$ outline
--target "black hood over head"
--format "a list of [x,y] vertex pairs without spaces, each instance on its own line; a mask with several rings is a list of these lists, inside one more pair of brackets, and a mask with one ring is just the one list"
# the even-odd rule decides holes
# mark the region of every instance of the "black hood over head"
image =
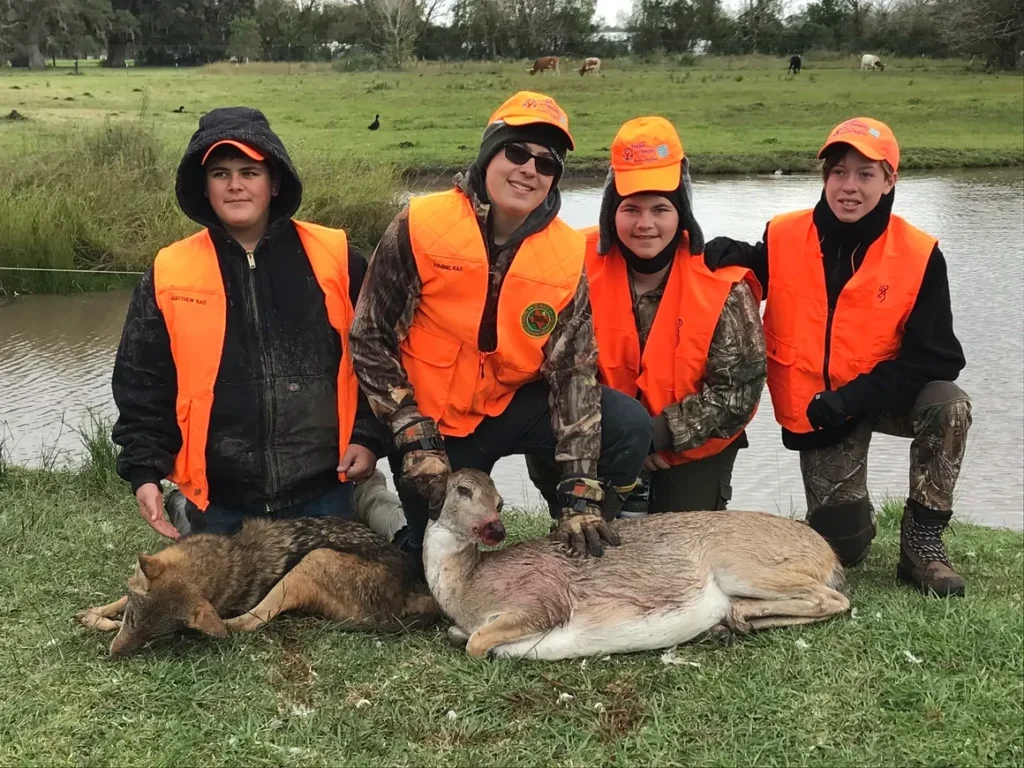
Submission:
[[291,218],[300,207],[302,196],[302,184],[281,139],[271,130],[268,120],[260,110],[246,107],[225,107],[212,110],[201,117],[196,131],[192,136],[177,170],[175,191],[179,205],[187,216],[203,226],[220,229],[221,225],[205,194],[205,174],[202,164],[202,158],[209,147],[218,141],[232,139],[254,147],[268,159],[274,177],[279,183],[279,193],[272,198],[270,212],[271,226],[279,220]]

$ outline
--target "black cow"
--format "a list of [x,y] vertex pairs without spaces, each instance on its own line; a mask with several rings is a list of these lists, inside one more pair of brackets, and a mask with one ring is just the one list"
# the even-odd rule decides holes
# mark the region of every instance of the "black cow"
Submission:
[[791,56],[789,66],[788,73],[799,74],[801,69],[802,61],[801,56],[796,54]]

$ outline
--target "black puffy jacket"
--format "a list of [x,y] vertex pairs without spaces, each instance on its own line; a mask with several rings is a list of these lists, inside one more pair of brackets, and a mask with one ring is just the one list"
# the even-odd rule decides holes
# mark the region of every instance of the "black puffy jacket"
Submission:
[[[272,511],[313,499],[338,483],[337,374],[344,342],[328,322],[325,300],[291,219],[301,202],[302,185],[282,142],[271,130],[264,115],[253,108],[218,108],[202,117],[177,170],[176,195],[184,214],[211,231],[227,296],[227,318],[222,358],[216,382],[206,454],[210,501],[238,509]],[[176,374],[167,327],[155,299],[152,267],[134,289],[116,359],[111,385],[119,414],[111,437],[122,448],[116,470],[134,489],[169,475],[182,440],[175,416]],[[230,137],[259,149],[269,160],[280,190],[272,200],[268,230],[254,251],[255,268],[249,268],[245,250],[221,226],[206,196],[202,156],[211,144]],[[379,456],[386,452],[388,436],[360,394],[352,442],[366,446]],[[354,306],[366,269],[366,260],[351,247],[349,254],[350,297]]]

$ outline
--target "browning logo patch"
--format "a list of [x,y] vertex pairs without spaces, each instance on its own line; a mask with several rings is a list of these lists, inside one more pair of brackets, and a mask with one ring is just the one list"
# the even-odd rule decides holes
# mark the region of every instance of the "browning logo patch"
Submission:
[[557,314],[553,307],[545,303],[535,303],[526,307],[521,316],[521,324],[523,329],[529,336],[537,338],[551,334],[557,322]]

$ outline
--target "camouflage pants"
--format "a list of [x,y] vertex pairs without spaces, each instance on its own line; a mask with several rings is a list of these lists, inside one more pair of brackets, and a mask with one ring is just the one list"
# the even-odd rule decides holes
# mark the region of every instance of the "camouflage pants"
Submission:
[[923,506],[941,512],[951,511],[953,494],[966,446],[966,437],[972,422],[970,399],[958,386],[950,382],[936,381],[925,385],[911,408],[901,413],[890,413],[864,419],[843,441],[828,447],[800,452],[800,463],[809,511],[856,501],[867,498],[867,458],[872,431],[912,439],[910,450],[909,498]]

